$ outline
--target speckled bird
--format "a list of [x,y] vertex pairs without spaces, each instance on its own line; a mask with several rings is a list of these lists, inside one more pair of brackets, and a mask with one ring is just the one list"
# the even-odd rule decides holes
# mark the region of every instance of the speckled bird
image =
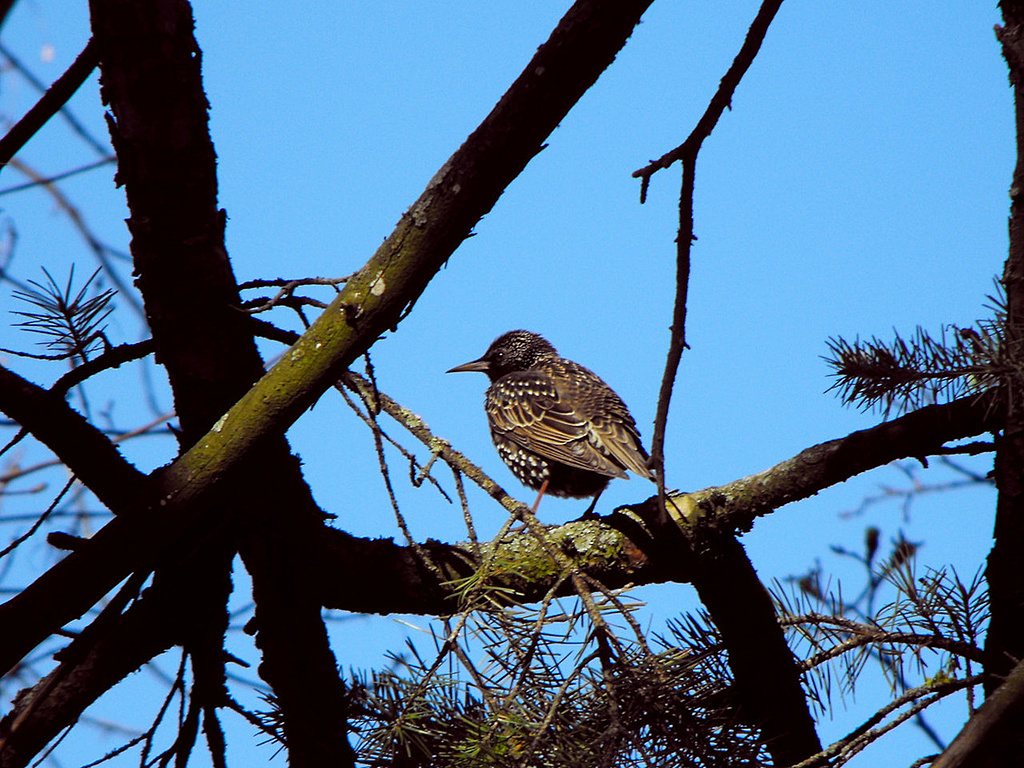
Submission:
[[560,355],[542,335],[515,329],[497,338],[481,358],[455,367],[448,372],[476,371],[486,373],[492,382],[486,392],[485,407],[494,444],[501,458],[524,485],[540,492],[534,508],[545,493],[561,497],[595,497],[584,516],[591,514],[599,497],[612,478],[627,478],[626,469],[654,481],[637,427],[622,399],[592,371]]

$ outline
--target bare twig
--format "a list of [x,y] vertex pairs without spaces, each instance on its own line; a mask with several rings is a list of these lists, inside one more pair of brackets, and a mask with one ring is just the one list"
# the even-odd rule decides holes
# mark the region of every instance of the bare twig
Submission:
[[120,297],[131,307],[138,317],[145,319],[144,310],[133,288],[122,279],[109,259],[110,255],[124,256],[100,241],[87,224],[79,208],[72,203],[54,183],[48,181],[47,177],[19,159],[12,159],[9,164],[25,175],[35,183],[46,189],[59,207],[67,216],[93,253],[111,283],[117,290]]
[[61,113],[75,132],[103,157],[109,154],[109,149],[91,136],[88,132],[66,108],[66,103],[86,80],[98,64],[98,51],[94,42],[91,38],[85,47],[72,64],[48,89],[4,46],[0,44],[0,53],[27,79],[39,90],[44,92],[43,96],[15,126],[0,141],[0,170],[54,114]]
[[66,373],[52,385],[51,390],[60,393],[65,393],[74,386],[103,371],[119,367],[124,363],[143,358],[154,351],[154,346],[152,338],[132,344],[124,344],[106,349],[103,353]]
[[[129,430],[116,432],[111,435],[111,442],[115,444],[140,436],[151,434],[155,428],[174,418],[174,413],[162,415],[144,424]],[[66,464],[59,459],[52,459],[8,471],[0,476],[0,485],[8,483],[34,473]]]
[[841,617],[814,613],[797,616],[782,616],[779,621],[784,626],[798,626],[808,624],[817,626],[826,625],[838,628],[850,634],[851,639],[833,646],[800,663],[801,670],[808,670],[838,656],[868,644],[902,644],[940,649],[977,662],[983,662],[985,657],[982,649],[970,643],[955,640],[938,633],[929,635],[915,633],[886,631],[877,627]]
[[[0,196],[5,196],[38,186],[47,186],[74,176],[104,167],[116,162],[116,157],[111,155],[94,162],[88,163],[66,171],[8,187],[0,189]],[[130,261],[129,255],[109,249],[115,256]]]
[[43,513],[41,513],[33,524],[24,534],[16,538],[6,547],[0,551],[0,559],[6,556],[34,534],[38,530],[53,511],[75,481],[73,476],[58,493],[56,497]]
[[[413,477],[413,484],[419,486],[425,480],[430,482],[447,501],[451,504],[451,499],[433,476],[429,472],[429,466],[436,456],[434,453],[426,466],[420,466],[414,454],[394,439],[381,428],[375,417],[368,412],[364,412],[349,395],[341,380],[334,386],[349,406],[364,422],[373,432],[377,433],[400,452],[404,458],[410,462],[410,473]],[[362,396],[358,391],[356,394]]]
[[709,136],[725,109],[730,105],[733,94],[757,53],[782,0],[765,0],[749,29],[745,41],[700,120],[683,144],[645,168],[634,172],[632,176],[641,178],[641,204],[645,199],[650,177],[661,168],[667,168],[677,160],[683,162],[683,177],[679,211],[679,231],[677,237],[676,292],[669,348],[660,388],[652,442],[651,463],[658,483],[661,514],[665,518],[664,442],[669,408],[675,379],[682,353],[686,346],[685,328],[691,245],[693,240],[693,199],[696,159],[703,140]]
[[[983,681],[985,675],[977,675],[963,679],[934,685],[927,685],[912,689],[881,708],[857,728],[819,753],[793,766],[792,768],[812,768],[823,765],[839,766],[843,764],[870,744],[899,725],[943,698],[964,689],[978,685]],[[912,704],[909,709],[901,713],[885,726],[875,727],[892,713],[908,704]]]
[[[381,409],[399,423],[421,442],[451,466],[470,479],[496,500],[510,513],[518,513],[523,505],[507,494],[498,484],[460,452],[452,448],[448,442],[434,435],[422,419],[379,390],[374,390],[374,396]],[[340,380],[346,387],[362,396],[370,396],[371,384],[367,379],[352,371],[346,371]]]

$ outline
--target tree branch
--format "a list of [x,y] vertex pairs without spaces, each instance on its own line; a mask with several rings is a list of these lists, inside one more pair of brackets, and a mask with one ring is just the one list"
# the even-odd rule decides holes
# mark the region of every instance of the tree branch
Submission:
[[[788,765],[810,757],[821,750],[801,684],[801,670],[788,646],[770,598],[733,535],[778,506],[811,495],[866,470],[909,456],[921,457],[941,449],[946,442],[998,428],[1001,419],[988,396],[928,407],[898,419],[813,447],[765,472],[722,486],[670,499],[678,529],[657,530],[657,500],[612,514],[605,529],[592,521],[572,523],[547,531],[560,551],[573,553],[575,567],[612,587],[666,580],[693,582],[723,637],[738,690],[743,718],[761,728],[775,762]],[[429,557],[441,574],[424,567],[412,551],[384,541],[362,541],[340,534],[330,537],[320,555],[325,605],[349,610],[448,613],[457,607],[452,585],[492,557],[503,558],[489,584],[514,590],[526,600],[537,599],[559,582],[563,570],[547,556],[543,546],[527,533],[476,547],[429,544]],[[349,585],[357,578],[371,587],[354,594]],[[372,564],[374,571],[352,570],[346,563]],[[632,526],[627,514],[636,513],[647,523]],[[416,435],[426,444],[437,442],[428,433]]]
[[95,42],[91,39],[68,69],[48,88],[40,99],[8,132],[0,141],[0,171],[29,140],[56,114],[62,109],[95,68],[97,64],[97,51]]
[[[191,7],[186,0],[160,0],[141,4],[128,0],[92,0],[93,31],[101,52],[101,94],[112,110],[111,135],[118,157],[118,181],[124,184],[130,212],[131,248],[158,359],[168,372],[185,447],[192,446],[264,371],[224,245],[225,214],[218,209],[216,168]],[[234,531],[210,544],[194,570],[204,575],[208,634],[197,630],[188,639],[195,675],[190,725],[197,729],[200,709],[223,701],[223,663],[216,647],[226,625],[231,563],[237,538],[252,581],[260,630],[257,643],[263,655],[260,674],[271,686],[282,716],[291,765],[352,765],[342,687],[318,606],[307,594],[302,543],[314,539],[323,520],[280,430],[243,457],[247,473],[238,472],[233,489],[223,484],[213,492],[223,503],[200,505],[219,510],[213,520],[196,522],[199,536],[231,518]],[[154,578],[169,578],[163,569]]]
[[1024,720],[1024,660],[1017,663],[1009,675],[971,717],[959,733],[936,761],[931,764],[931,768],[961,768],[967,766],[994,766],[1011,764],[1002,762],[1007,755],[1013,754],[1018,760],[1022,754],[1020,725]]
[[[630,507],[621,507],[597,521],[577,521],[548,529],[548,534],[562,552],[572,552],[581,570],[609,587],[670,581],[691,581],[696,564],[690,552],[707,546],[707,538],[747,531],[758,517],[864,472],[900,458],[928,456],[948,442],[999,427],[999,415],[985,398],[966,398],[949,404],[930,406],[897,419],[807,449],[765,471],[719,486],[669,498],[674,522],[664,529],[658,529],[656,497]],[[467,575],[492,556],[492,546],[507,564],[491,583],[515,590],[528,600],[542,596],[563,575],[528,531],[480,546],[479,555],[471,544],[426,543],[422,545],[441,574],[426,569],[412,550],[389,541],[361,539],[329,529],[315,555],[324,606],[358,612],[443,614],[453,611],[451,581]],[[425,445],[444,443],[418,421],[418,437]],[[350,589],[354,579],[365,586],[360,590]]]
[[647,167],[634,172],[633,176],[642,178],[641,203],[644,202],[651,175],[660,168],[666,168],[679,159],[683,164],[682,186],[679,205],[679,228],[677,236],[676,289],[669,347],[659,392],[652,442],[651,464],[655,471],[663,509],[665,494],[664,459],[664,441],[671,398],[682,353],[686,346],[685,325],[692,242],[694,238],[693,203],[696,159],[703,141],[710,135],[725,109],[731,104],[732,96],[760,48],[769,27],[783,0],[765,0],[752,23],[742,46],[703,115],[682,145]]
[[801,682],[802,671],[788,645],[771,597],[762,584],[742,546],[731,533],[722,533],[712,545],[693,550],[695,557],[692,582],[721,635],[739,699],[740,717],[758,728],[775,765],[785,766],[792,765],[820,751],[821,746]]
[[101,502],[116,514],[124,511],[132,504],[138,502],[146,477],[127,462],[113,443],[67,403],[61,395],[41,388],[0,365],[0,409],[52,451],[82,483],[89,487]]
[[916,458],[920,460],[941,450],[945,443],[1002,428],[1004,417],[998,392],[986,395],[965,397],[946,404],[928,406],[895,419],[841,438],[813,446],[765,471],[746,477],[719,488],[713,488],[676,498],[680,520],[693,529],[689,535],[694,535],[704,526],[742,532],[749,530],[756,518],[772,512],[779,507],[814,495],[823,490],[864,472],[902,458]]
[[[985,668],[990,675],[985,686],[986,694],[992,694],[999,679],[1009,674],[1014,659],[1024,658],[1024,570],[1020,565],[1024,542],[1024,384],[1018,374],[1010,377],[1006,387],[1007,411],[1004,431],[996,440],[996,453],[993,473],[998,492],[992,548],[989,555],[986,570],[990,601],[991,618],[986,639],[986,649],[990,662]],[[1019,357],[1024,349],[1024,202],[1024,51],[1024,2],[1004,0],[1000,4],[1006,25],[996,30],[1009,70],[1009,77],[1014,93],[1017,158],[1010,189],[1009,249],[1002,279],[1006,294],[1006,317],[1003,343],[1011,356]]]
[[218,209],[215,154],[208,128],[208,107],[201,81],[201,54],[194,38],[191,9],[185,0],[163,0],[142,5],[124,0],[91,0],[93,35],[101,56],[101,96],[111,110],[110,130],[118,161],[117,182],[124,186],[130,212],[131,250],[158,361],[166,368],[186,446],[193,443],[264,373],[245,315],[239,311],[240,297],[224,244],[224,213]]
[[[442,168],[383,245],[290,352],[185,454],[155,478],[161,503],[137,514],[115,518],[89,541],[0,608],[0,625],[17,630],[0,635],[0,669],[7,669],[46,636],[49,627],[61,625],[87,609],[127,573],[152,566],[207,509],[199,500],[260,441],[271,435],[279,435],[335,381],[342,370],[373,343],[383,331],[396,325],[433,276],[511,181],[540,149],[543,141],[620,50],[649,2],[610,0],[581,0],[569,10],[562,22],[485,121]],[[101,44],[101,62],[107,67],[111,50]],[[147,4],[128,3],[133,13]],[[47,621],[39,622],[39,610],[46,609]],[[167,98],[155,90],[149,98]],[[126,119],[118,117],[119,130]]]

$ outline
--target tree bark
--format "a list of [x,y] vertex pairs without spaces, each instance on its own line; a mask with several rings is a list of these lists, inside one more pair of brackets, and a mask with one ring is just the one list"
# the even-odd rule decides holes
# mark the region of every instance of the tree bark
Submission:
[[[994,475],[998,493],[993,544],[986,567],[991,616],[985,646],[989,663],[984,667],[989,676],[985,686],[986,694],[994,694],[1019,660],[1024,656],[1024,545],[1024,384],[1018,375],[1012,377],[1006,388],[1006,426],[997,439]],[[1010,356],[1019,358],[1024,341],[1024,166],[1024,2],[1000,2],[1005,24],[997,33],[1009,70],[1009,76],[1014,95],[1016,126],[1017,161],[1010,190],[1009,250],[1002,280],[1006,292],[1007,310],[1004,346]],[[1024,730],[998,731],[993,754],[1016,757],[993,765],[1019,765],[1024,749]]]
[[[201,53],[194,38],[191,8],[185,0],[165,0],[141,4],[127,0],[92,0],[94,37],[100,50],[102,96],[112,110],[111,135],[118,157],[118,181],[125,186],[136,275],[159,360],[168,373],[185,448],[193,445],[264,371],[224,245],[225,214],[217,206],[216,159],[208,128],[208,105],[202,88]],[[231,583],[229,571],[236,545],[233,536],[209,534],[226,515],[241,541],[262,540],[263,559],[243,556],[253,581],[257,617],[270,613],[275,620],[263,623],[258,642],[264,657],[260,670],[272,688],[281,712],[292,765],[351,765],[354,757],[348,743],[343,696],[318,605],[312,605],[300,578],[305,560],[295,540],[309,540],[309,530],[323,521],[291,456],[287,442],[279,432],[246,458],[248,473],[235,473],[236,488],[219,487],[215,519],[197,520],[190,536],[206,539],[189,575],[172,567],[157,570],[154,582],[190,583],[197,576],[206,586],[193,597],[194,615],[182,635],[193,662],[194,688],[207,710],[222,703],[224,679],[222,648]],[[286,514],[283,498],[289,499],[293,509]]]
[[[484,123],[442,169],[375,256],[351,282],[306,339],[225,417],[218,418],[262,371],[237,300],[237,290],[223,246],[224,214],[216,208],[215,156],[209,138],[190,8],[180,0],[140,4],[126,0],[92,0],[94,34],[100,55],[103,93],[113,112],[111,129],[131,212],[132,250],[159,361],[167,367],[181,424],[185,455],[150,480],[159,503],[119,516],[0,611],[17,636],[3,638],[0,660],[11,665],[44,637],[83,612],[131,571],[144,571],[181,556],[180,545],[224,523],[231,513],[209,497],[212,488],[229,476],[217,497],[235,507],[241,553],[253,577],[263,674],[280,697],[292,765],[350,764],[338,677],[319,614],[320,604],[306,565],[310,537],[322,531],[322,519],[288,454],[283,432],[381,332],[396,325],[432,277],[530,159],[541,149],[543,141],[616,55],[649,3],[582,0],[570,9],[556,31]],[[42,600],[49,608],[43,622],[33,613]],[[281,493],[260,493],[270,486]]]

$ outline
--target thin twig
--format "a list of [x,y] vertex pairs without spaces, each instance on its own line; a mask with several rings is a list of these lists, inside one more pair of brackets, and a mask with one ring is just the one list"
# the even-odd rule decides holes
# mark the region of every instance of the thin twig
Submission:
[[378,430],[383,438],[400,452],[410,463],[411,473],[415,473],[417,469],[421,470],[420,477],[420,485],[424,479],[429,481],[448,502],[452,503],[451,499],[433,476],[428,473],[426,467],[420,467],[415,455],[394,439],[382,429],[377,421],[367,413],[362,410],[348,394],[340,381],[335,384],[335,388],[342,396],[353,412],[372,430]]
[[[965,679],[934,685],[928,685],[913,689],[889,703],[880,709],[854,730],[819,753],[791,767],[793,768],[812,768],[819,765],[842,765],[878,738],[943,698],[966,688],[978,685],[983,682],[985,675],[976,675]],[[891,713],[912,702],[918,702],[909,709],[898,716],[891,722],[879,728],[874,727]]]
[[55,184],[46,181],[46,177],[19,159],[12,159],[9,164],[47,190],[71,221],[93,253],[111,283],[117,290],[120,296],[140,318],[145,319],[144,310],[132,287],[123,280],[107,257],[117,252],[101,242],[87,225],[81,212],[60,190]]
[[16,538],[6,547],[0,551],[0,559],[6,556],[26,540],[35,534],[52,512],[63,497],[75,482],[76,478],[72,476],[58,493],[52,502],[44,512],[38,516],[38,518],[30,528],[21,536]]
[[675,380],[682,353],[686,347],[685,326],[691,248],[694,230],[693,215],[693,200],[696,158],[703,140],[709,136],[724,111],[731,103],[733,95],[743,76],[753,61],[782,0],[765,0],[749,29],[745,40],[731,66],[721,81],[704,114],[683,144],[645,168],[634,172],[633,176],[642,178],[641,204],[645,199],[650,177],[661,168],[667,168],[677,160],[683,162],[683,175],[679,209],[679,231],[677,237],[676,292],[669,348],[659,393],[651,454],[651,465],[655,472],[659,493],[659,506],[663,518],[667,517],[665,509],[664,443],[669,407]]
[[[452,448],[448,442],[434,435],[424,421],[384,393],[377,390],[375,397],[381,409],[405,428],[417,439],[429,448],[447,463],[475,483],[511,513],[518,514],[524,505],[510,496],[500,486],[460,452]],[[339,380],[348,388],[361,396],[370,396],[370,382],[359,374],[347,370]]]
[[[104,167],[111,164],[116,163],[116,156],[110,155],[101,159],[66,171],[8,187],[0,189],[0,196],[5,196],[38,186],[50,185],[74,176]],[[114,255],[126,260],[131,260],[129,255],[108,248]]]
[[[154,429],[175,417],[174,413],[162,415],[145,424],[127,431],[113,433],[103,430],[104,434],[111,434],[111,442],[117,444],[136,437],[151,434]],[[64,463],[57,458],[41,462],[0,475],[0,484],[5,484],[39,471],[59,466],[64,466]],[[21,430],[20,434],[28,434],[27,430]]]
[[646,166],[633,172],[632,177],[643,179],[641,203],[644,201],[650,177],[658,170],[668,168],[675,162],[697,152],[702,141],[709,136],[725,109],[730,108],[734,92],[757,54],[773,19],[782,4],[782,0],[764,0],[733,63],[720,82],[719,88],[692,132],[682,144]]
[[75,131],[102,156],[109,155],[109,149],[94,139],[66,108],[66,104],[78,89],[88,78],[99,62],[96,43],[91,39],[68,69],[47,89],[33,74],[1,44],[0,51],[16,69],[37,88],[45,93],[40,99],[12,128],[0,141],[0,170],[31,139],[46,122],[57,113],[61,113]]

